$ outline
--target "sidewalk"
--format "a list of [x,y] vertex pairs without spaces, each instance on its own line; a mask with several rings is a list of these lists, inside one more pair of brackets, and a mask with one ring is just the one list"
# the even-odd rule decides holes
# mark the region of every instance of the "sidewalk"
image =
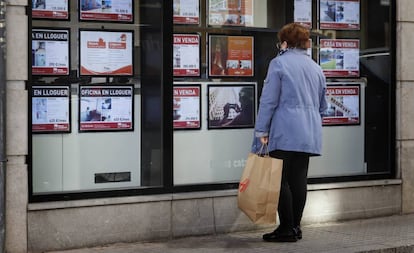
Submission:
[[341,253],[355,252],[384,253],[414,253],[414,214],[411,215],[393,216],[361,220],[324,224],[311,225],[302,227],[303,233],[303,239],[294,243],[271,243],[262,241],[261,237],[263,233],[271,231],[264,231],[242,232],[207,236],[183,238],[157,242],[121,244],[117,244],[99,247],[62,251],[53,251],[48,253],[135,253],[139,252],[152,253],[225,253],[233,252],[242,253],[271,253],[281,252],[286,253],[293,252],[326,253],[330,252]]

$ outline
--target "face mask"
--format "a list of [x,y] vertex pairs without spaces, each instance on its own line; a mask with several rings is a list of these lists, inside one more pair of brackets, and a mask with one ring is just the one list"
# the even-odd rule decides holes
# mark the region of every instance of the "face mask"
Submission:
[[283,54],[290,49],[288,48],[282,48],[281,44],[280,42],[276,44],[277,49],[278,51],[278,55],[282,55]]
[[283,54],[289,50],[289,48],[285,48],[287,49],[280,49],[278,53],[278,55],[282,55]]

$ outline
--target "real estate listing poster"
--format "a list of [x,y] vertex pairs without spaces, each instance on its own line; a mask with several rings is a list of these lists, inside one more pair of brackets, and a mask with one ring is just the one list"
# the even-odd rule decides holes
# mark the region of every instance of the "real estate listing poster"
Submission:
[[200,85],[189,85],[183,86],[174,86],[173,91],[173,126],[175,130],[180,129],[200,129],[201,125],[201,118],[200,114],[201,108],[201,91]]
[[232,85],[228,84],[208,85],[208,129],[233,128],[249,128],[254,127],[255,119],[255,84],[236,84]]
[[320,64],[326,77],[359,77],[359,40],[355,39],[320,39],[320,47],[319,56]]
[[32,18],[35,19],[49,19],[64,20],[68,20],[69,18],[69,0],[32,0]]
[[238,36],[216,35],[209,35],[209,76],[213,77],[218,76],[224,77],[227,76],[254,76],[254,38],[251,36]]
[[107,21],[112,22],[122,22],[129,23],[133,22],[133,0],[80,0],[79,3],[80,8],[79,9],[80,13],[78,18],[82,21],[99,21],[103,22]]
[[312,28],[312,0],[295,0],[294,3],[294,22],[302,25],[307,28]]
[[328,104],[328,108],[325,112],[323,116],[323,126],[338,125],[360,125],[360,86],[352,85],[329,85],[326,91],[326,95]]
[[253,27],[254,25],[253,8],[254,4],[254,0],[208,0],[208,25],[215,26],[223,26],[221,25],[230,26],[240,26]]
[[199,24],[200,20],[199,4],[200,6],[199,0],[174,0],[173,5],[173,23],[176,24]]
[[70,86],[39,86],[33,85],[31,89],[32,111],[32,133],[54,133],[69,132],[71,131],[70,124]]
[[360,0],[320,0],[319,12],[320,14],[320,29],[348,30],[360,30]]
[[69,58],[69,44],[70,38],[68,29],[38,29],[34,28],[32,31],[32,75],[43,75],[47,76],[58,75],[68,75],[70,63]]
[[108,131],[133,130],[133,86],[80,86],[79,93],[79,131]]
[[173,72],[174,76],[200,76],[200,36],[197,34],[174,34],[173,39]]
[[114,31],[80,30],[79,42],[80,46],[80,75],[85,76],[133,76],[133,31]]

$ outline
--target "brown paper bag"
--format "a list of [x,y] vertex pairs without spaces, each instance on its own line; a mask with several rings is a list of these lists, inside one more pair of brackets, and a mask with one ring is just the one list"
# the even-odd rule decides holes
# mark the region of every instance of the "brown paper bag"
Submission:
[[239,184],[238,197],[238,207],[256,224],[275,224],[277,219],[277,209],[279,198],[282,173],[283,160],[270,157],[271,156],[261,156],[250,152]]

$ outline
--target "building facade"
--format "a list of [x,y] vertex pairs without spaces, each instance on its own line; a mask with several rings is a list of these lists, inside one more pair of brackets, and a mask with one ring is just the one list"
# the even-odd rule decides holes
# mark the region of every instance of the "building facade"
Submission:
[[414,163],[414,118],[410,109],[414,102],[413,73],[410,69],[414,56],[411,49],[414,38],[410,32],[414,27],[414,3],[408,0],[278,1],[215,1],[211,0],[175,1],[71,1],[60,4],[42,1],[9,0],[6,4],[6,120],[6,140],[3,144],[7,152],[5,206],[6,223],[5,246],[7,252],[36,252],[93,246],[119,242],[131,242],[257,229],[237,208],[237,185],[252,141],[254,119],[247,123],[231,125],[230,120],[238,114],[239,94],[247,94],[250,105],[256,107],[269,61],[274,57],[277,31],[283,24],[294,21],[310,26],[312,37],[310,56],[322,66],[327,76],[331,112],[326,115],[324,122],[324,154],[312,160],[309,173],[308,198],[303,219],[304,224],[412,213],[414,209]]

